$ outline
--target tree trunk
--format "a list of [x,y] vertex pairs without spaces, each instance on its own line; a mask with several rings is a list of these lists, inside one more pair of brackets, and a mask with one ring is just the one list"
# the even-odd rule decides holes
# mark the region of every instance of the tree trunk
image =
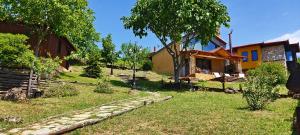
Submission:
[[113,62],[111,65],[111,70],[110,75],[113,75]]
[[39,53],[40,46],[42,42],[42,39],[40,38],[39,37],[36,45],[35,48],[35,56],[38,57],[39,57],[40,54]]
[[174,72],[174,78],[175,84],[179,84],[180,82],[179,78],[180,76],[180,70],[179,65],[180,67],[178,58],[174,57],[173,58]]

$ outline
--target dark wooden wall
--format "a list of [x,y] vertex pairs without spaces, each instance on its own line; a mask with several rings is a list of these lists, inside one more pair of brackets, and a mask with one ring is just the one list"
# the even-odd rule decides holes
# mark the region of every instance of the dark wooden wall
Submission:
[[[64,57],[70,55],[72,51],[76,51],[75,50],[74,46],[70,43],[68,39],[64,37],[59,37],[54,34],[50,34],[41,44],[39,51],[40,56],[47,57],[48,53],[49,54],[53,57],[57,57],[56,56],[60,57],[63,61],[61,65],[67,69],[68,69],[69,65],[65,60],[63,60]],[[23,34],[29,37],[28,43],[30,46],[32,50],[34,50],[37,43],[37,36],[33,35],[32,36],[31,30],[32,29],[20,23],[18,24],[14,24],[6,22],[0,22],[0,33],[6,33],[19,34]]]
[[[33,97],[35,96],[35,92],[38,91],[38,85],[37,76],[33,74],[31,74],[31,71],[27,69],[13,69],[1,68],[0,66],[0,94],[4,94],[9,90],[13,88],[20,88],[25,92],[27,93],[29,97]],[[28,84],[31,83],[31,85]]]

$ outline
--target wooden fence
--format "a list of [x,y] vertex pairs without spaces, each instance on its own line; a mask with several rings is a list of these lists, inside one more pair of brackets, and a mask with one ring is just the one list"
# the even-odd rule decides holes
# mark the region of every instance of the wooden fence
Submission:
[[36,90],[37,92],[38,90],[38,79],[37,75],[33,74],[32,70],[26,69],[21,69],[1,68],[0,66],[0,94],[4,94],[9,90],[13,88],[20,88],[25,92],[26,92],[28,97],[35,97]]

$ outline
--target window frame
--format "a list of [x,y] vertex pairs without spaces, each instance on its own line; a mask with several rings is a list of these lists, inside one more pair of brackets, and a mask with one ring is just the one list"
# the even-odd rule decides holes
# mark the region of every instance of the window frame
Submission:
[[[248,51],[244,51],[240,54],[243,56],[243,60],[241,61],[245,62],[248,62],[249,60],[249,52]],[[245,55],[246,55],[246,56],[245,57]]]
[[[252,49],[251,54],[252,61],[258,61],[258,50],[253,50]],[[254,54],[253,56],[254,52],[256,52],[256,57],[255,58],[257,59],[254,59]]]

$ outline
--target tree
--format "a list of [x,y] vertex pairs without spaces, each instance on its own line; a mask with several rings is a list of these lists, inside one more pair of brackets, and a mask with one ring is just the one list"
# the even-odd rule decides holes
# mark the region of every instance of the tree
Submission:
[[146,61],[147,61],[149,54],[150,51],[147,49],[140,46],[135,43],[123,43],[121,47],[121,54],[123,58],[123,60],[127,62],[129,66],[133,71],[133,83],[132,85],[134,89],[136,85],[136,75],[135,77],[136,70],[137,68],[141,68]]
[[102,43],[103,49],[101,51],[101,55],[103,59],[102,61],[106,64],[107,67],[109,65],[111,68],[111,75],[113,75],[113,68],[114,64],[117,60],[118,56],[118,53],[116,53],[115,48],[115,46],[112,41],[112,36],[110,33],[107,37],[102,39]]
[[25,44],[28,37],[24,35],[3,34],[1,32],[0,35],[0,66],[4,67],[13,68],[30,68],[34,65],[32,65],[32,61],[35,61],[34,53],[29,48],[30,46]]
[[[203,44],[207,44],[211,38],[215,36],[222,25],[229,27],[230,18],[228,15],[227,8],[217,0],[148,0],[138,0],[137,2],[131,11],[131,16],[127,17],[122,17],[121,20],[123,21],[125,29],[132,29],[134,34],[141,38],[147,36],[149,30],[154,33],[171,56],[173,60],[174,70],[174,74],[175,82],[179,84],[179,74],[180,70],[184,65],[184,59],[180,59],[180,51],[187,50],[188,47],[190,47],[190,41],[194,38],[200,40]],[[175,45],[179,43],[182,42],[183,44],[181,48]],[[169,46],[170,42],[173,47]],[[185,35],[183,39],[182,35]]]
[[53,33],[59,36],[64,36],[70,39],[72,43],[76,45],[79,49],[84,48],[90,47],[95,41],[99,40],[99,34],[95,32],[93,25],[94,18],[92,10],[88,9],[88,4],[86,0],[62,0],[64,1],[58,0],[0,0],[0,21],[7,21],[19,23],[20,22],[31,28],[31,36],[36,36],[35,54],[37,57],[39,54],[39,49],[41,44],[49,35]]
[[87,62],[87,66],[84,70],[84,75],[88,77],[95,78],[101,78],[103,75],[102,71],[101,67],[102,68],[100,60],[101,60],[101,56],[100,51],[95,50],[91,52],[88,57],[89,57],[88,61]]

